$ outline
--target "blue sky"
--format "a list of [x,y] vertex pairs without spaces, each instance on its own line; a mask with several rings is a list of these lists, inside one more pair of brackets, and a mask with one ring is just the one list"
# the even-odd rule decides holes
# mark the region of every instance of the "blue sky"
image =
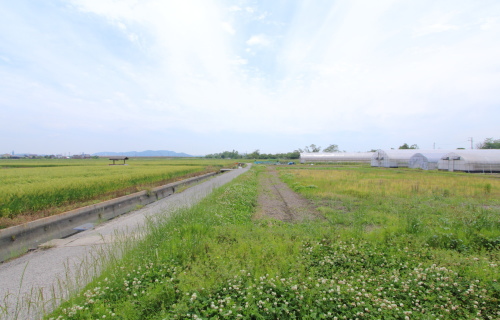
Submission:
[[372,149],[398,147],[404,143],[417,144],[423,149],[470,147],[470,136],[477,143],[489,137],[500,139],[500,2],[496,0],[331,0],[221,1],[199,0],[42,0],[0,1],[0,153],[92,153],[102,151],[170,150],[198,155],[234,149],[244,153],[259,149],[264,153],[287,152],[312,143],[325,147],[332,143],[347,151],[366,151]]

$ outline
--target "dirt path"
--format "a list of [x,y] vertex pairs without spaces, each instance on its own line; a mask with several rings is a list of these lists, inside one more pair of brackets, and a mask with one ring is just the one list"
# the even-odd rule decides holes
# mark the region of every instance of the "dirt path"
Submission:
[[321,214],[311,205],[309,201],[289,188],[286,184],[279,179],[276,167],[272,166],[267,166],[267,172],[261,172],[259,177],[260,191],[258,202],[258,206],[256,218],[260,218],[266,216],[274,218],[278,220],[290,222],[322,218]]

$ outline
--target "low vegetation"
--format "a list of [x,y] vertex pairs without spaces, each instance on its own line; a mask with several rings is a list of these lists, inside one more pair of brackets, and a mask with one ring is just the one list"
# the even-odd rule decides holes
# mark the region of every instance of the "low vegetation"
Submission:
[[262,168],[256,167],[230,184],[218,190],[192,209],[180,211],[168,220],[151,222],[148,236],[129,250],[121,260],[114,261],[96,280],[50,315],[46,319],[382,319],[500,319],[499,251],[500,235],[500,180],[492,176],[376,168],[348,168],[286,167],[281,169],[281,176],[290,186],[314,202],[327,219],[292,223],[253,218],[259,189],[257,177]]
[[71,159],[37,160],[0,160],[0,182],[0,228],[5,227],[29,220],[30,217],[37,218],[77,206],[86,205],[90,200],[99,201],[148,188],[176,180],[187,176],[216,170],[229,162],[221,160],[187,159],[181,160],[159,159],[132,159],[128,161],[128,165],[112,166],[107,165],[110,161],[106,159],[97,159],[75,160]]

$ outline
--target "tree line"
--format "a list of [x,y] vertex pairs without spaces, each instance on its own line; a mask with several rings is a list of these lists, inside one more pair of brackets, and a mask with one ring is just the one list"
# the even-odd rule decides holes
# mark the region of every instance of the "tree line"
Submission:
[[483,142],[479,142],[481,143],[476,144],[476,148],[481,149],[500,149],[500,139],[493,140],[495,139],[491,138],[488,138]]
[[279,153],[271,154],[261,153],[259,149],[256,150],[251,153],[240,153],[235,150],[230,151],[226,151],[219,153],[209,154],[205,156],[205,158],[228,159],[300,159],[300,153],[321,152],[340,152],[337,144],[331,144],[327,147],[323,149],[321,148],[323,147],[312,144],[303,148],[298,148],[290,152],[283,153]]

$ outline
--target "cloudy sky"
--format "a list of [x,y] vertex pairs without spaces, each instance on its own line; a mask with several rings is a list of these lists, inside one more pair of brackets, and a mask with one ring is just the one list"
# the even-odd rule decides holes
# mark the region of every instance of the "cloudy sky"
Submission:
[[236,0],[232,1],[192,0],[0,0],[0,153],[91,153],[105,151],[171,150],[197,155],[232,150],[249,153],[258,148],[263,153],[287,152],[312,143],[325,147],[335,143],[344,151],[366,151],[372,149],[398,147],[404,143],[420,145],[420,149],[470,147],[470,137],[477,143],[489,137],[500,139],[500,0]]

